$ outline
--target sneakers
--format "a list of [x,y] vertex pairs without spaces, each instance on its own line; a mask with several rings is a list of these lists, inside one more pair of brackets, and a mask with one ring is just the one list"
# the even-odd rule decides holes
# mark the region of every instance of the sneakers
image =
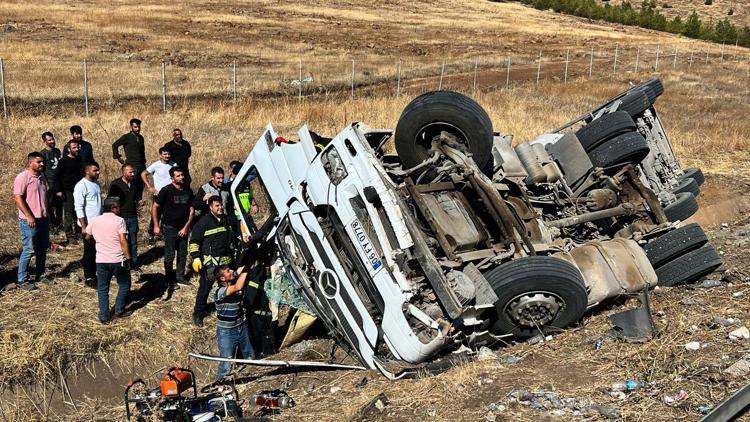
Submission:
[[132,315],[134,311],[130,310],[124,310],[123,312],[117,313],[114,314],[114,318],[119,319],[123,319],[128,317]]
[[177,285],[187,286],[191,286],[192,284],[192,282],[187,279],[183,278],[181,279],[177,279],[176,281]]
[[96,278],[86,278],[84,281],[85,286],[93,289],[97,289],[98,286],[96,285],[98,284]]
[[194,313],[192,317],[193,321],[193,324],[198,327],[202,327],[203,325],[203,321],[204,317],[202,315],[195,313]]
[[38,289],[37,286],[30,282],[22,282],[24,283],[19,283],[17,284],[18,288],[23,290],[30,291],[36,290]]
[[43,275],[37,279],[37,283],[38,282],[44,283],[49,285],[54,283],[54,280],[51,278],[45,275]]

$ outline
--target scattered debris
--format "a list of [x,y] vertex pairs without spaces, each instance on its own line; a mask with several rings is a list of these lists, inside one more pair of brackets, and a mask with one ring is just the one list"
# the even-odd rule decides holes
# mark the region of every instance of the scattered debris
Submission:
[[620,419],[620,414],[618,410],[614,408],[599,404],[594,403],[588,408],[592,411],[596,412],[606,419]]
[[372,399],[372,400],[360,408],[358,412],[358,419],[363,419],[367,417],[372,415],[381,413],[389,403],[387,396],[382,392],[381,392]]
[[722,372],[733,376],[738,377],[746,376],[750,371],[750,354],[746,354],[741,358]]
[[539,343],[543,343],[544,341],[545,340],[543,335],[537,335],[530,338],[525,342],[530,345],[534,345]]
[[742,291],[738,291],[740,292],[736,292],[732,293],[732,297],[739,297],[743,296],[744,292]]
[[336,386],[332,386],[329,391],[330,391],[331,394],[335,394],[341,391],[341,387]]
[[496,355],[492,350],[487,347],[482,346],[479,350],[477,354],[477,360],[480,361],[494,360],[497,356]]
[[629,392],[645,388],[647,384],[645,382],[632,380],[627,380],[623,381],[614,382],[611,387],[611,391],[616,392]]
[[718,280],[709,279],[705,279],[700,283],[696,284],[691,288],[697,289],[701,288],[703,289],[707,289],[721,286],[722,282]]
[[735,325],[741,322],[742,321],[736,318],[731,318],[715,317],[709,325],[711,328],[726,327],[730,326]]
[[260,408],[269,409],[273,409],[290,408],[295,406],[295,402],[288,394],[288,393],[282,390],[277,389],[275,390],[264,390],[253,396],[253,403]]
[[598,338],[595,343],[594,348],[594,349],[596,352],[600,351],[603,345],[603,340],[602,338]]
[[729,228],[729,224],[727,223],[721,223],[721,229],[725,229]]
[[701,347],[701,343],[696,341],[695,341],[685,344],[684,348],[688,350],[693,351],[699,350]]
[[503,365],[510,365],[515,364],[521,362],[525,358],[516,356],[510,355],[508,356],[497,357],[496,361],[497,363]]
[[674,405],[678,403],[687,399],[689,395],[686,391],[680,390],[677,394],[671,395],[666,394],[662,396],[662,400],[665,404],[670,405]]
[[750,330],[745,326],[743,326],[729,333],[729,339],[732,340],[746,339],[750,339]]
[[704,414],[704,415],[709,413],[712,409],[712,407],[710,406],[704,405],[700,405],[696,407],[696,409],[699,413]]
[[656,331],[654,325],[651,313],[648,297],[648,291],[646,287],[638,297],[641,307],[614,314],[609,316],[610,321],[613,326],[609,333],[612,337],[624,340],[628,342],[635,342],[639,343],[646,342],[652,339]]
[[353,386],[359,388],[363,387],[368,384],[369,380],[367,377],[363,377],[361,380],[354,382]]

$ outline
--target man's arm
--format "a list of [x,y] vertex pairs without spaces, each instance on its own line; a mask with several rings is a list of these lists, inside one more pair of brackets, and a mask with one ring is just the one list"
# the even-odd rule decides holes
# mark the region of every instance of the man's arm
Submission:
[[123,145],[124,144],[125,136],[127,135],[123,135],[112,144],[112,148],[113,158],[117,160],[121,163],[125,163],[121,156],[119,152],[119,147]]
[[202,213],[204,209],[205,202],[203,200],[204,195],[205,197],[205,192],[203,188],[204,187],[200,187],[196,193],[193,199],[192,204],[193,209],[197,212]]
[[27,223],[31,228],[35,227],[35,218],[24,198],[22,194],[14,194],[14,199],[15,203],[19,210],[23,213],[26,218]]
[[184,237],[188,234],[194,218],[195,211],[193,207],[191,206],[189,210],[189,215],[188,220],[181,230],[177,233],[179,237]]
[[81,226],[82,234],[84,234],[87,226],[87,219],[85,213],[85,206],[86,204],[85,193],[83,189],[83,183],[80,183],[75,186],[73,193],[74,201],[74,207],[76,214],[78,218],[78,221]]
[[119,241],[121,249],[124,254],[124,255],[127,260],[131,260],[129,245],[127,238],[125,234],[126,233],[120,233],[119,236]]
[[160,234],[161,223],[159,218],[159,214],[158,210],[164,202],[164,191],[159,193],[154,200],[151,207],[151,214],[154,225],[153,229],[156,236]]
[[63,197],[63,192],[64,188],[63,183],[63,176],[64,172],[63,167],[64,159],[65,155],[60,160],[57,168],[55,172],[54,178],[56,182],[57,190],[58,190],[55,194],[59,197]]
[[239,275],[237,280],[234,284],[227,286],[226,295],[228,296],[241,291],[244,289],[246,282],[248,273],[244,272]]
[[196,224],[191,233],[189,242],[188,251],[192,259],[201,258],[200,250],[204,237],[204,233],[203,226],[202,222],[206,220],[200,219]]
[[94,156],[93,149],[93,145],[89,142],[87,142],[89,151],[89,154],[91,162],[95,162],[96,161]]
[[150,166],[140,174],[140,177],[144,184],[147,189],[154,195],[157,193],[156,190],[151,184],[148,177],[149,175],[155,173],[152,169],[153,163],[152,166]]

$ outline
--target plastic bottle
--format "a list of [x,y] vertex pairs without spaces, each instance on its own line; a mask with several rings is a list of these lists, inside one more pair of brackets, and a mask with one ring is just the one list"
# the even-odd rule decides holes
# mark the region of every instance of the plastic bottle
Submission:
[[644,388],[646,385],[646,383],[633,380],[627,380],[623,381],[619,381],[612,384],[612,392],[629,392]]
[[270,408],[289,408],[294,407],[295,403],[292,398],[285,394],[274,394],[274,392],[263,392],[253,397],[256,406]]

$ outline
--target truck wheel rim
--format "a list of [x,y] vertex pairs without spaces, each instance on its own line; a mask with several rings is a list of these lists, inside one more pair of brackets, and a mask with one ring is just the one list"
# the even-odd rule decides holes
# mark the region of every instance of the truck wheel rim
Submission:
[[524,293],[515,297],[508,302],[505,307],[505,312],[518,324],[532,327],[545,325],[553,321],[565,306],[565,304],[561,297],[553,293],[545,291],[535,291]]

